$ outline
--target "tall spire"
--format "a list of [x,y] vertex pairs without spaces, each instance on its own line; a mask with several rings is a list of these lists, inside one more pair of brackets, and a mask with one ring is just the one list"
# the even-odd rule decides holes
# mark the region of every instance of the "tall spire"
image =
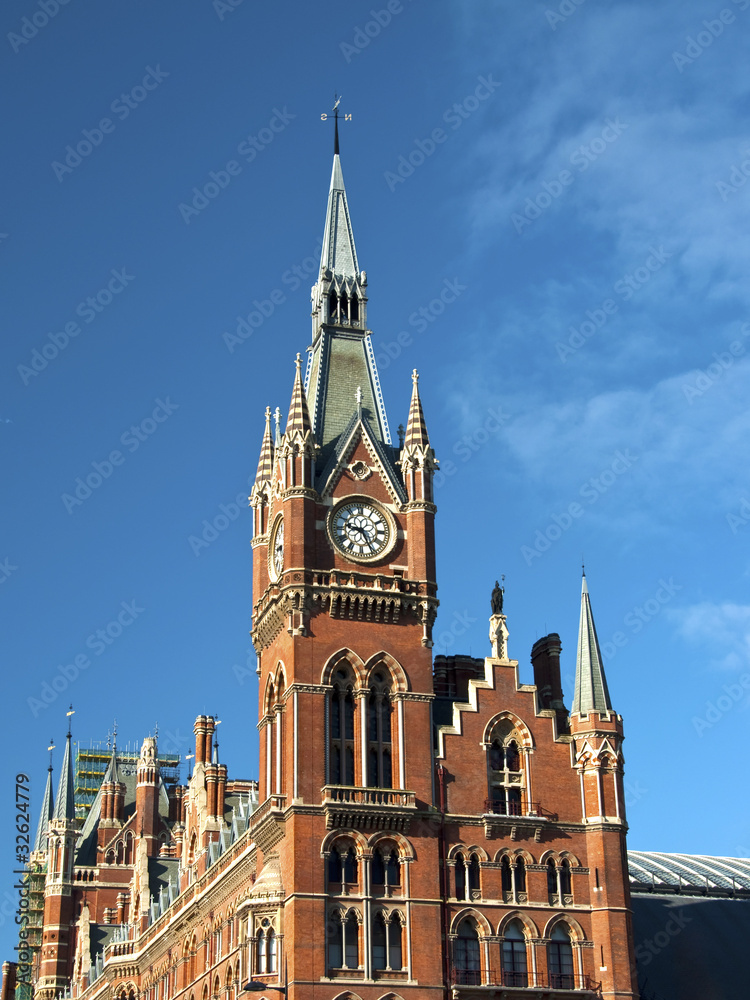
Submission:
[[68,732],[66,736],[66,744],[53,816],[57,820],[75,820],[74,785],[71,749],[72,736],[70,720],[73,713],[72,706],[68,713],[69,723]]
[[336,115],[334,155],[327,208],[320,267],[321,276],[328,268],[336,276],[354,278],[359,274],[359,268],[339,154],[338,119]]
[[582,580],[581,605],[574,698],[571,714],[585,715],[591,712],[606,713],[612,710],[599,644],[592,613],[586,578],[584,571]]
[[428,435],[418,388],[419,373],[414,369],[412,375],[413,387],[404,443],[404,447],[408,449],[413,446],[428,447],[430,443]]
[[271,435],[271,408],[267,407],[265,413],[265,427],[257,471],[255,481],[255,486],[260,486],[265,482],[271,481],[273,470],[274,447]]
[[285,433],[288,437],[299,431],[304,438],[312,428],[305,392],[302,383],[301,370],[301,356],[298,352],[295,360],[296,370],[292,395]]
[[51,752],[54,746],[51,740],[49,749],[50,751],[50,763],[48,767],[48,773],[45,790],[34,843],[32,850],[35,852],[46,852],[47,848],[47,842],[48,824],[53,815],[53,792]]

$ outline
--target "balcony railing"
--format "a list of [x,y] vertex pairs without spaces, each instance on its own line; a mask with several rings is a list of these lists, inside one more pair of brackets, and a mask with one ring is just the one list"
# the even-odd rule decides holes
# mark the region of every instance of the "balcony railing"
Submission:
[[491,799],[485,799],[484,814],[507,816],[526,816],[536,818],[557,819],[556,815],[545,809],[537,802],[506,801]]
[[594,981],[591,977],[564,973],[549,973],[545,975],[540,973],[513,971],[493,972],[487,975],[478,970],[468,969],[453,969],[452,980],[454,986],[471,986],[502,987],[520,989],[536,989],[543,988],[571,992],[586,992],[597,995],[601,993],[601,983]]
[[415,808],[415,792],[393,789],[350,786],[328,785],[323,788],[324,803],[331,803],[366,806],[380,806],[410,808]]

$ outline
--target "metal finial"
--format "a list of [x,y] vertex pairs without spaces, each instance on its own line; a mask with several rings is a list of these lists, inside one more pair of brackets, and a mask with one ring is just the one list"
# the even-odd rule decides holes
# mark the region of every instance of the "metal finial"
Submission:
[[397,431],[399,440],[399,447],[403,448],[405,436],[405,429],[403,424],[400,424]]
[[356,400],[358,406],[361,406],[363,396],[361,386],[358,386],[356,392],[355,396]]
[[301,354],[297,353],[295,361],[295,364],[298,374],[301,370],[302,361]]
[[417,369],[415,368],[412,373],[412,380],[415,385],[417,384],[419,379],[419,375]]

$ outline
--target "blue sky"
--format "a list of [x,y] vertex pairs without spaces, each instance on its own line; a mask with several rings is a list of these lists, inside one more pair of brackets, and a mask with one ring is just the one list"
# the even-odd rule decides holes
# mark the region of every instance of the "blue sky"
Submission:
[[[470,2],[439,0],[259,4],[253,0],[89,3],[7,0],[2,13],[3,159],[0,252],[4,288],[0,441],[4,450],[2,576],[6,745],[3,772],[3,956],[11,953],[12,783],[18,771],[31,774],[35,813],[40,804],[50,735],[62,749],[67,704],[74,702],[76,738],[105,740],[116,716],[120,743],[135,744],[158,723],[162,749],[188,753],[196,714],[219,714],[222,757],[236,776],[257,775],[256,681],[250,643],[250,518],[238,505],[254,475],[266,405],[288,407],[295,354],[309,345],[309,290],[317,265],[331,161],[332,129],[320,116],[343,93],[342,159],[361,267],[368,269],[371,320],[391,427],[406,421],[413,368],[417,366],[430,435],[442,466],[437,495],[440,598],[436,651],[486,655],[490,590],[504,573],[511,652],[528,680],[530,645],[549,630],[561,633],[566,698],[571,701],[583,553],[613,700],[625,719],[630,844],[635,848],[733,855],[750,854],[750,815],[735,775],[744,752],[750,679],[748,388],[750,369],[748,38],[750,2]],[[49,687],[76,658],[87,664],[48,705]],[[266,312],[247,339],[236,338],[239,317]],[[87,497],[75,484],[98,470],[102,481]],[[218,516],[210,545],[195,543]]]

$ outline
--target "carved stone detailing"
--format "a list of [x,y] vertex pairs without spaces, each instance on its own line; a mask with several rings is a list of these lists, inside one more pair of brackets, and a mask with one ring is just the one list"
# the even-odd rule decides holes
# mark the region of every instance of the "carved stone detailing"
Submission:
[[326,816],[326,825],[328,829],[389,830],[396,832],[407,832],[412,819],[417,815],[415,792],[403,790],[346,786],[325,786],[322,790],[324,811]]
[[506,619],[505,615],[499,614],[493,614],[489,620],[489,636],[492,648],[492,658],[501,659],[507,659],[507,641],[509,634],[506,623]]
[[432,626],[437,615],[438,599],[433,596],[434,584],[422,581],[418,582],[389,577],[379,573],[287,571],[281,582],[268,588],[254,608],[254,625],[251,635],[257,653],[267,648],[285,625],[290,635],[309,635],[309,620],[314,613],[327,613],[333,618],[355,621],[368,621],[398,624],[404,616],[412,615],[423,627],[422,645],[432,646]]

